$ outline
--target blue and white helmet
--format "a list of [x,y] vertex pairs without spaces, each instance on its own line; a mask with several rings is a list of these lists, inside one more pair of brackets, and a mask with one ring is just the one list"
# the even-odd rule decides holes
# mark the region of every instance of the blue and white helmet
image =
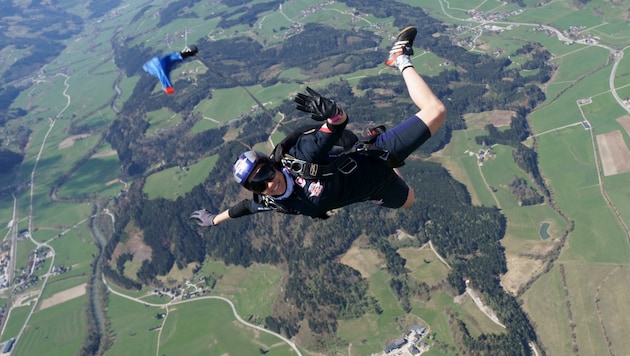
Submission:
[[236,181],[242,186],[246,187],[247,179],[252,172],[255,168],[257,163],[260,158],[264,158],[267,156],[259,151],[255,151],[251,150],[253,151],[248,151],[240,155],[236,161],[233,166],[233,174]]

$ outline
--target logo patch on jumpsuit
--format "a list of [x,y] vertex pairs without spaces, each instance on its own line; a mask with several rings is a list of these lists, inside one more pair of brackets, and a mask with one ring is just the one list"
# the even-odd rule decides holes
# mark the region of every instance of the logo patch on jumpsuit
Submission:
[[306,184],[306,180],[305,179],[301,177],[297,177],[295,180],[295,181],[299,186],[303,188]]
[[316,197],[320,196],[323,191],[323,186],[318,180],[317,182],[313,182],[308,186],[309,197]]

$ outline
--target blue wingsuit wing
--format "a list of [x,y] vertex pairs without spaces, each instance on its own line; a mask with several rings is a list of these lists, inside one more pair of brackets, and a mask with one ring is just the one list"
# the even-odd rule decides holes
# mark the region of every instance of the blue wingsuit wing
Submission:
[[177,62],[183,61],[183,58],[180,52],[173,52],[161,57],[154,57],[143,65],[143,69],[150,74],[158,78],[165,92],[168,94],[174,93],[174,89],[170,80],[170,72],[174,67]]

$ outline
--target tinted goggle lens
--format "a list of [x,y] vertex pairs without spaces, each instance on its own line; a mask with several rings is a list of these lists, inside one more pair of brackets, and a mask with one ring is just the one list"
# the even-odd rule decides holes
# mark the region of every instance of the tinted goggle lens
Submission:
[[260,192],[264,191],[267,187],[267,182],[272,181],[275,175],[275,172],[273,164],[269,162],[264,163],[248,184],[250,189],[256,192]]

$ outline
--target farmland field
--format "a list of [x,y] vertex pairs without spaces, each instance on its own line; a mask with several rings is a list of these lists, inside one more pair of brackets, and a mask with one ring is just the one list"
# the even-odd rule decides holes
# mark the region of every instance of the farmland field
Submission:
[[[549,355],[601,355],[623,355],[630,350],[627,291],[630,262],[630,157],[630,104],[617,101],[630,98],[629,1],[590,1],[578,10],[572,0],[543,1],[525,0],[526,7],[496,1],[430,0],[420,5],[432,16],[444,22],[468,51],[514,59],[514,67],[528,59],[511,54],[528,42],[541,43],[551,54],[550,63],[557,68],[551,80],[541,86],[547,99],[527,117],[533,135],[524,143],[536,149],[542,175],[554,201],[525,207],[505,187],[516,175],[535,187],[533,179],[514,164],[511,147],[496,144],[491,158],[479,164],[476,154],[484,147],[474,142],[489,122],[504,129],[512,116],[510,112],[461,113],[468,129],[454,132],[450,144],[430,158],[441,163],[457,180],[466,185],[474,205],[500,208],[507,219],[507,231],[502,241],[509,271],[500,279],[504,288],[519,299],[537,331],[539,346]],[[88,297],[79,290],[87,281],[100,246],[90,230],[98,204],[118,198],[130,182],[120,182],[120,158],[101,137],[144,73],[125,75],[112,58],[111,38],[126,38],[128,47],[140,45],[161,52],[177,50],[202,38],[223,39],[246,35],[267,45],[284,43],[283,33],[293,25],[315,22],[339,28],[372,31],[382,39],[379,49],[384,53],[395,30],[392,18],[378,18],[371,14],[358,14],[342,2],[313,3],[309,0],[284,2],[281,9],[266,12],[251,25],[239,24],[224,30],[218,26],[219,18],[208,14],[238,10],[221,2],[193,2],[184,12],[204,15],[179,18],[161,28],[159,11],[167,2],[146,3],[129,0],[99,19],[86,19],[84,32],[68,41],[62,54],[32,76],[29,86],[13,102],[13,108],[24,108],[29,115],[4,127],[9,131],[26,124],[31,131],[19,174],[22,184],[0,198],[0,225],[8,227],[3,240],[10,241],[14,232],[30,232],[31,238],[20,236],[14,261],[17,270],[27,269],[31,252],[39,247],[50,253],[33,275],[38,278],[34,285],[16,294],[2,290],[2,303],[17,295],[23,305],[12,308],[0,337],[3,342],[20,335],[14,355],[77,354],[88,332],[85,313]],[[237,322],[227,302],[216,300],[202,300],[167,306],[170,298],[145,287],[140,291],[125,290],[111,282],[106,311],[113,343],[107,355],[173,355],[185,348],[188,354],[295,354],[286,342]],[[437,289],[428,300],[412,296],[410,313],[405,313],[389,285],[391,276],[382,268],[384,257],[359,239],[340,260],[360,272],[369,284],[368,295],[376,299],[382,311],[339,322],[338,335],[342,343],[329,346],[336,355],[365,355],[379,352],[387,342],[402,335],[411,322],[430,326],[432,344],[447,345],[442,349],[433,348],[427,355],[454,355],[455,337],[448,313],[458,313],[473,336],[501,333],[505,330],[485,317],[468,297],[456,297]],[[259,325],[271,314],[288,272],[273,266],[228,267],[221,261],[207,260],[198,272],[195,265],[176,267],[161,282],[171,287],[202,276],[216,278],[212,293],[231,299],[242,318]],[[212,96],[189,110],[203,118],[189,131],[193,134],[227,125],[255,109],[255,102],[239,88],[212,90]],[[214,155],[187,167],[167,168],[148,177],[143,191],[149,199],[182,197],[205,179],[218,158]],[[323,86],[343,79],[354,84],[362,77],[382,74],[381,66],[313,82],[295,67],[281,73],[284,82],[269,86],[253,85],[246,88],[268,107],[275,107],[307,85]],[[413,280],[436,287],[448,273],[447,267],[426,247],[399,249]],[[417,50],[412,61],[420,73],[430,76],[459,67],[434,53]],[[177,126],[182,116],[163,109],[147,112],[148,137]],[[0,49],[0,71],[4,72],[24,51],[14,46]],[[173,72],[173,76],[194,79],[206,69],[196,60]],[[85,16],[86,4],[76,0],[56,4],[79,16]],[[126,273],[132,278],[143,262],[127,261]],[[0,173],[2,187],[13,186],[16,176]],[[491,22],[474,17],[474,11],[500,16]],[[590,39],[578,42],[561,40],[577,25],[571,36]],[[65,274],[54,275],[52,267],[71,267]],[[2,130],[0,138],[9,148],[12,140]],[[293,120],[293,112],[273,120]],[[133,15],[146,10],[142,18],[132,22]],[[283,137],[277,132],[271,137],[275,143]],[[417,0],[402,0],[406,4],[417,6]],[[256,147],[268,152],[267,142]],[[269,1],[257,0],[248,5],[264,4]],[[540,28],[541,23],[560,32]],[[159,94],[162,88],[156,83],[154,93]],[[82,128],[98,134],[81,134]]]

